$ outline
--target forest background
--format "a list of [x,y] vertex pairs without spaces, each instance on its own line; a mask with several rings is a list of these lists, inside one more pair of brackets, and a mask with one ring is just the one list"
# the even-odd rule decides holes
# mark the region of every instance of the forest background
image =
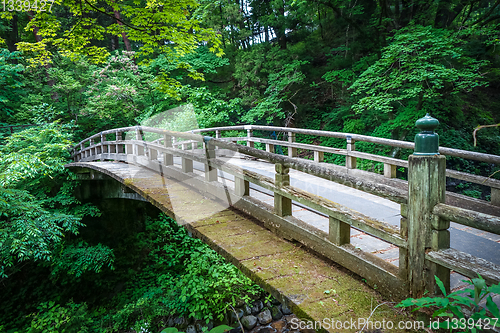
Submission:
[[[181,0],[175,1],[111,0],[1,1],[0,6],[0,125],[38,124],[21,132],[0,132],[0,278],[3,301],[0,310],[0,326],[7,330],[28,329],[41,332],[57,322],[62,325],[114,331],[151,325],[158,329],[173,312],[209,321],[226,310],[229,299],[258,289],[203,245],[187,246],[191,239],[166,218],[146,218],[140,228],[116,241],[85,231],[102,219],[102,208],[94,203],[81,203],[72,193],[78,182],[62,167],[69,159],[68,147],[88,136],[107,129],[140,124],[161,113],[175,128],[190,122],[169,111],[181,105],[192,105],[199,127],[255,124],[297,127],[363,134],[412,141],[415,134],[415,121],[428,113],[439,120],[440,145],[500,155],[498,128],[494,126],[478,130],[476,147],[471,134],[478,125],[494,125],[500,122],[500,0],[256,0]],[[448,158],[448,168],[489,176],[497,170],[494,165]],[[483,188],[455,182],[451,189],[489,201],[489,193]],[[360,144],[359,150],[400,158],[412,152]],[[226,290],[208,277],[208,270],[215,262],[227,280]],[[342,148],[344,141],[304,136],[300,141]],[[189,294],[185,285],[196,272],[205,283],[198,293]],[[179,231],[175,239],[159,239],[152,227]],[[358,167],[381,172],[381,164],[360,160]],[[138,271],[144,276],[117,290],[113,286],[137,275]],[[157,263],[171,262],[171,272],[154,272]],[[103,299],[90,298],[77,291],[85,290],[87,294],[107,294]],[[342,164],[342,159],[329,155],[327,162]],[[150,249],[153,243],[165,250],[160,254]],[[207,290],[218,290],[221,294],[208,296]],[[148,269],[140,268],[137,262],[148,263]],[[164,249],[175,243],[182,249]],[[130,254],[130,244],[134,244],[138,250]],[[209,298],[221,301],[209,305]]]

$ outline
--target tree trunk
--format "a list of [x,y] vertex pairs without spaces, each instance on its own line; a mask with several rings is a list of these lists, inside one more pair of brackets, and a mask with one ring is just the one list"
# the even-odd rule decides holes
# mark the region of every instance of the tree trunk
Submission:
[[[125,48],[127,51],[131,51],[131,47],[130,42],[125,32],[122,32],[121,34],[124,42]],[[123,24],[120,19],[120,16],[119,11],[115,10],[114,11],[114,15],[117,20],[118,25],[123,26]]]
[[6,41],[8,49],[10,52],[14,52],[18,50],[17,49],[16,43],[19,42],[18,25],[18,15],[14,13],[11,23],[11,30],[9,34],[7,36]]

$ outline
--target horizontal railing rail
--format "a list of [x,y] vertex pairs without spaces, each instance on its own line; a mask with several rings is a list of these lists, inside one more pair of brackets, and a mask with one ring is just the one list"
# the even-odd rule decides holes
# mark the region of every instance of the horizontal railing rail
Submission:
[[[430,267],[449,286],[450,269],[470,277],[480,272],[491,283],[498,282],[498,266],[490,262],[449,248],[449,221],[497,234],[500,232],[500,220],[498,216],[450,205],[444,203],[444,177],[451,170],[445,170],[444,157],[426,156],[425,164],[440,160],[438,168],[418,169],[422,166],[412,160],[407,161],[355,151],[353,139],[405,148],[413,147],[413,143],[404,143],[400,141],[362,136],[349,136],[344,133],[324,132],[324,136],[347,138],[347,148],[334,148],[294,142],[257,138],[249,131],[246,137],[221,138],[221,130],[285,130],[285,128],[262,126],[232,126],[186,132],[177,132],[149,127],[126,127],[100,132],[78,143],[73,150],[74,161],[115,160],[129,162],[139,162],[151,168],[160,163],[166,167],[175,168],[173,156],[181,157],[181,173],[193,175],[193,161],[205,164],[205,181],[212,184],[218,179],[217,169],[234,176],[234,192],[241,196],[244,203],[257,210],[266,205],[256,205],[253,198],[248,197],[250,183],[270,191],[274,194],[274,206],[271,213],[261,213],[267,218],[281,224],[303,243],[311,245],[313,249],[329,248],[334,253],[346,255],[352,263],[356,262],[359,267],[346,267],[365,277],[371,276],[376,281],[386,278],[401,286],[407,284],[417,291],[422,282],[414,281],[414,270],[422,265],[415,257],[422,258]],[[401,224],[399,228],[369,217],[349,208],[290,185],[288,169],[293,169],[385,198],[401,204]],[[346,155],[346,165],[355,168],[355,158],[372,159],[386,164],[409,167],[410,171],[423,174],[439,169],[441,174],[427,177],[424,183],[435,177],[436,187],[432,182],[414,187],[409,179],[409,189],[391,186],[372,178],[366,178],[340,170],[338,166],[321,163],[324,152]],[[377,257],[373,258],[350,247],[350,227],[355,228],[398,247],[399,251],[399,268]],[[229,164],[217,158],[216,149],[247,155],[275,164],[276,172],[274,179]],[[293,201],[329,216],[329,232],[325,234],[293,218],[291,205]],[[314,151],[315,161],[297,158],[292,149],[308,149]],[[275,154],[274,149],[276,145],[289,146],[289,156]],[[286,128],[287,131],[310,135],[318,135],[318,131]],[[440,197],[428,204],[415,204],[419,200],[425,201],[434,196]],[[254,148],[255,141],[266,145],[266,151]],[[204,132],[216,132],[216,138],[199,135]],[[477,181],[479,176],[466,174],[461,176]],[[497,187],[497,180],[490,180],[484,184]],[[430,194],[414,194],[427,187]],[[421,219],[422,226],[408,221],[416,219]],[[500,159],[496,156],[485,154],[491,160]],[[471,261],[472,268],[465,268],[467,260]],[[246,145],[237,144],[236,141],[244,141]],[[415,244],[415,237],[421,239]],[[462,156],[469,156],[461,151]]]

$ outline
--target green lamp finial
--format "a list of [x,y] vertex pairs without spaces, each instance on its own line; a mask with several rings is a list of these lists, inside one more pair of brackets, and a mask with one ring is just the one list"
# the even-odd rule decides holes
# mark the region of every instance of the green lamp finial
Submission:
[[426,116],[416,121],[416,127],[422,131],[415,136],[415,142],[414,155],[434,155],[439,154],[439,136],[434,132],[435,128],[439,125],[439,121],[431,116],[427,113]]

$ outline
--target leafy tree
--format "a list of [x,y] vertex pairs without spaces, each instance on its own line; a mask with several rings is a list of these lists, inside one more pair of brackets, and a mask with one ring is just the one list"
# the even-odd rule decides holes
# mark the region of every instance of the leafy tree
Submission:
[[[96,216],[100,213],[91,205],[81,205],[72,194],[75,183],[70,181],[71,176],[63,167],[69,158],[68,148],[71,143],[68,129],[55,124],[51,124],[38,128],[31,128],[15,134],[6,139],[6,143],[0,148],[0,278],[6,278],[17,271],[22,263],[31,260],[52,263],[56,262],[59,256],[65,257],[64,238],[66,234],[78,234],[78,229],[82,226],[81,219],[87,215]],[[77,261],[72,261],[70,265],[78,272],[89,269],[99,271],[103,265],[111,264],[112,256],[110,251],[91,265],[83,265]]]
[[5,122],[11,122],[14,115],[14,110],[16,103],[16,96],[18,96],[23,85],[22,74],[24,67],[20,64],[13,64],[13,61],[16,61],[20,59],[20,53],[18,52],[11,53],[5,49],[0,49],[0,123]]
[[412,127],[416,118],[434,109],[437,104],[448,96],[460,93],[469,92],[475,88],[487,85],[487,81],[484,81],[480,69],[486,65],[487,61],[474,59],[464,54],[463,46],[464,42],[452,31],[416,25],[408,27],[398,31],[390,45],[383,50],[382,57],[366,70],[360,76],[349,88],[359,99],[352,107],[356,113],[370,112],[379,114],[380,118],[393,121],[393,128],[401,128],[405,134]]

